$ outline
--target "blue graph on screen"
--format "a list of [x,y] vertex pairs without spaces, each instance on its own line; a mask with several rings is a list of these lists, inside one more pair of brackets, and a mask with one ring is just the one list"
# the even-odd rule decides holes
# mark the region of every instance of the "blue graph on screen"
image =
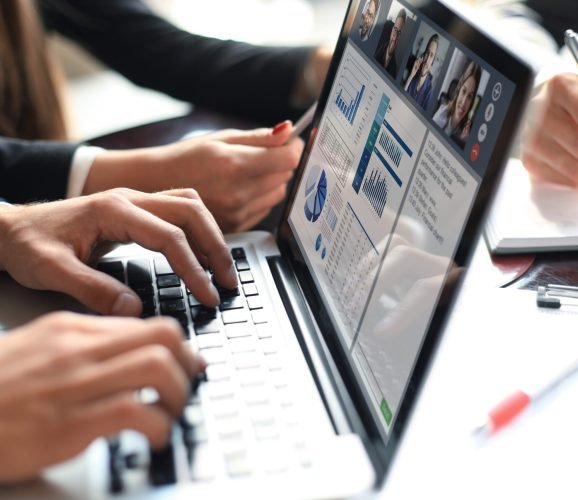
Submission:
[[347,103],[344,99],[343,93],[343,89],[340,89],[335,102],[338,108],[349,123],[353,125],[361,101],[365,90],[365,85],[362,85],[354,97],[349,98]]
[[364,68],[354,58],[347,56],[343,61],[343,65],[334,87],[332,100],[334,107],[334,113],[338,116],[342,117],[341,124],[348,128],[354,126],[359,111],[363,111],[363,102],[371,98],[372,91],[366,87],[370,80],[370,76]]
[[304,210],[306,218],[310,221],[313,222],[317,221],[323,209],[327,196],[327,179],[325,171],[315,164],[310,171],[305,186],[305,200]]

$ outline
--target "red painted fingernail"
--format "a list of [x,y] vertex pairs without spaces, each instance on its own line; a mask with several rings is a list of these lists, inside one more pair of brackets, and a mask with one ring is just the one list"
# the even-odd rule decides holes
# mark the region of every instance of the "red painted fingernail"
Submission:
[[272,131],[272,135],[278,135],[282,131],[292,124],[293,123],[289,120],[285,120],[274,127]]

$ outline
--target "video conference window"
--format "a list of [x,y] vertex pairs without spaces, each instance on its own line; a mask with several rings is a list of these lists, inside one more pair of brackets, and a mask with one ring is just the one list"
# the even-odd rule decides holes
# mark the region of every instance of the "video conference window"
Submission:
[[381,4],[381,0],[366,0],[361,12],[361,16],[358,29],[358,33],[360,41],[364,42],[368,40],[372,34],[378,17]]
[[403,81],[403,86],[405,90],[424,110],[428,110],[431,103],[435,85],[438,80],[449,46],[449,42],[426,23],[422,22],[415,36],[411,53],[406,66]]
[[374,57],[380,66],[384,68],[395,80],[401,66],[401,61],[408,52],[411,41],[411,34],[414,32],[413,27],[416,22],[416,15],[403,6],[399,2],[394,1],[387,16]]
[[463,150],[470,134],[475,116],[486,89],[490,75],[478,64],[464,55],[459,49],[455,49],[441,89],[433,117],[433,121]]

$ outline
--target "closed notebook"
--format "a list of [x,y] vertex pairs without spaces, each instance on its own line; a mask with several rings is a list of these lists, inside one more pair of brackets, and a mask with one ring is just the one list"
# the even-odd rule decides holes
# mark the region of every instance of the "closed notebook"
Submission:
[[485,226],[485,237],[491,251],[498,254],[515,253],[528,253],[578,249],[578,190],[556,184],[532,182],[527,172],[519,160],[511,160],[508,164]]

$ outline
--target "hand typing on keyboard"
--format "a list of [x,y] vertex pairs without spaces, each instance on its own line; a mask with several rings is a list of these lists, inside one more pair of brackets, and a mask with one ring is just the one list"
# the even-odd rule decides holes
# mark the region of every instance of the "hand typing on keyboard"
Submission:
[[[180,415],[189,395],[189,381],[205,369],[205,362],[182,342],[181,330],[176,321],[168,319],[139,320],[126,318],[104,318],[66,313],[56,313],[30,323],[0,338],[0,483],[20,481],[34,476],[44,467],[73,457],[98,437],[112,435],[124,429],[134,429],[145,435],[154,448],[161,449],[165,446],[174,419]],[[154,404],[145,404],[135,397],[134,390],[153,387],[159,396]]]
[[162,252],[176,273],[202,304],[213,307],[219,304],[219,293],[203,268],[210,266],[219,284],[227,288],[236,288],[237,274],[221,232],[212,216],[194,190],[184,189],[148,194],[126,189],[116,189],[97,194],[68,200],[25,206],[9,206],[0,208],[0,268],[8,271],[11,276],[25,286],[36,289],[60,291],[69,294],[96,312],[115,315],[136,316],[141,314],[143,307],[140,297],[123,283],[88,266],[89,262],[100,256],[111,242],[136,242],[149,249]]

